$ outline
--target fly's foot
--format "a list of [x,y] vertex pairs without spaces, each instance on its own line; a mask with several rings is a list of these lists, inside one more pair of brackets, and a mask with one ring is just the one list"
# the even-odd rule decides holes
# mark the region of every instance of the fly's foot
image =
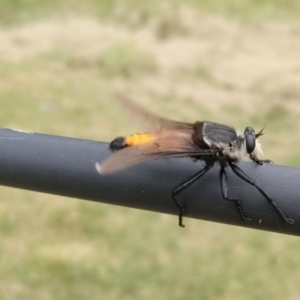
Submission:
[[294,220],[290,218],[287,218],[285,221],[286,225],[293,225],[294,224]]
[[179,226],[183,228],[186,226],[183,224],[183,217],[185,210],[184,206],[181,205],[181,207],[179,207]]
[[263,163],[270,164],[268,163],[273,164],[274,164],[274,161],[267,159],[265,160],[261,160],[262,163],[265,164]]
[[247,217],[243,217],[243,220],[246,221],[244,222],[248,224],[251,223],[252,219]]

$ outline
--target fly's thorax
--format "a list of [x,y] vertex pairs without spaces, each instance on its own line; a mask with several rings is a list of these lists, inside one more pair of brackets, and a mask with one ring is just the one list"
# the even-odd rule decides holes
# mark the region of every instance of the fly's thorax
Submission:
[[216,148],[220,150],[221,151],[224,149],[228,149],[232,143],[236,140],[237,136],[237,133],[234,128],[221,124],[209,122],[205,122],[203,125],[202,134],[204,142],[206,143],[208,147],[212,148]]

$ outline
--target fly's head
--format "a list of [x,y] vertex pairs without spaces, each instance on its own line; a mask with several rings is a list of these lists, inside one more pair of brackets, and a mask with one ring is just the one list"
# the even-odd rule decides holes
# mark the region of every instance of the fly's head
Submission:
[[256,134],[253,128],[249,126],[245,128],[244,132],[246,148],[248,154],[250,155],[255,150],[256,144],[256,140],[259,136],[263,135],[263,129],[258,133]]

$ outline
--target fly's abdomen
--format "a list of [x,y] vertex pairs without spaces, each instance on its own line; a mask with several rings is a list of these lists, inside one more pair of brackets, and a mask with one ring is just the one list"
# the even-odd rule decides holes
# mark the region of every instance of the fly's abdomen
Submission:
[[119,150],[126,147],[138,145],[149,141],[154,139],[154,138],[153,134],[149,133],[144,133],[140,134],[135,134],[125,137],[120,137],[116,138],[111,142],[110,147],[111,150]]
[[115,138],[110,144],[110,149],[113,151],[121,149],[125,147],[126,147],[125,138],[123,137],[117,137],[119,138]]

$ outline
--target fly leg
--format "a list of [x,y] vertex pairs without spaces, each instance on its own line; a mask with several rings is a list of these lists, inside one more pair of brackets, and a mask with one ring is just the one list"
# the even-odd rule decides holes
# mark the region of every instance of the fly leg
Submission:
[[222,166],[221,167],[219,175],[221,189],[222,195],[225,200],[234,201],[236,204],[239,212],[242,218],[245,222],[249,223],[251,222],[251,218],[246,217],[244,212],[242,208],[240,200],[237,198],[232,198],[228,196],[228,192],[226,180],[227,180],[225,168],[226,167]]
[[276,210],[279,214],[286,224],[293,224],[294,222],[294,220],[290,218],[287,217],[285,213],[281,210],[270,196],[261,188],[257,182],[256,182],[251,178],[243,172],[241,168],[231,162],[229,162],[229,164],[235,174],[243,180],[248,183],[255,187],[268,201]]
[[185,206],[180,203],[175,197],[175,196],[179,194],[186,189],[191,185],[205,174],[213,165],[214,164],[211,164],[207,165],[202,169],[187,180],[178,186],[174,188],[171,194],[173,200],[179,211],[179,226],[184,227],[186,226],[182,223],[183,215],[185,211]]
[[250,157],[251,160],[260,165],[263,165],[265,163],[274,163],[273,161],[268,159],[262,160],[258,159],[258,158],[255,154],[251,154]]

